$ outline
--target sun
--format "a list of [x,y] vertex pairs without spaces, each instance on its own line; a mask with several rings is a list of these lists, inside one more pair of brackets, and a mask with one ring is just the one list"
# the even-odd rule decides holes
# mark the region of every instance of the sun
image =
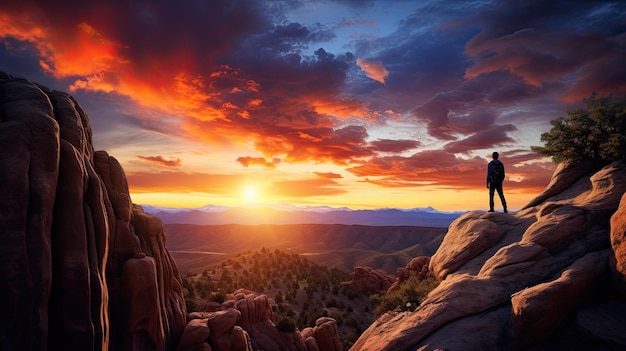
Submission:
[[249,186],[245,188],[244,188],[243,192],[244,198],[248,201],[254,201],[258,200],[259,196],[259,194],[257,190],[254,188]]

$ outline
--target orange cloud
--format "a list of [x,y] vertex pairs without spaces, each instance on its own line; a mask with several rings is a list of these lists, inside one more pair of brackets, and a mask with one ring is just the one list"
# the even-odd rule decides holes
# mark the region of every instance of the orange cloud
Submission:
[[326,98],[311,102],[316,112],[322,115],[326,115],[345,120],[355,117],[361,118],[367,120],[375,120],[372,113],[362,101],[356,99],[344,97],[339,97],[335,99],[330,99]]
[[[130,98],[140,107],[129,113],[141,127],[161,133],[174,132],[179,136],[211,144],[252,144],[268,158],[282,157],[289,162],[330,162],[347,165],[353,157],[360,158],[371,155],[364,139],[365,129],[359,130],[357,140],[352,139],[355,129],[336,128],[338,121],[356,118],[375,120],[379,114],[371,111],[363,101],[340,94],[352,56],[336,57],[322,50],[316,52],[317,58],[306,61],[282,55],[260,58],[242,52],[235,56],[233,37],[240,41],[240,32],[256,33],[261,23],[252,21],[235,26],[229,19],[218,14],[188,13],[187,21],[207,30],[214,27],[224,31],[224,36],[198,39],[193,25],[183,26],[172,34],[167,24],[175,11],[193,11],[195,7],[156,6],[150,9],[153,23],[126,12],[119,12],[119,21],[112,23],[104,14],[118,13],[113,3],[94,12],[87,3],[72,16],[51,5],[42,4],[42,9],[0,9],[0,37],[17,39],[35,45],[41,59],[41,66],[56,78],[71,78],[70,91],[104,92]],[[254,9],[238,9],[227,15],[237,18],[255,19]],[[365,61],[371,73],[377,70],[384,75],[384,67]],[[237,66],[225,62],[237,62]]]
[[259,165],[266,168],[275,168],[277,164],[281,162],[279,158],[275,158],[270,162],[265,159],[266,158],[258,157],[239,157],[236,161],[243,165],[245,167],[247,167],[253,165]]
[[604,94],[626,92],[624,60],[623,52],[624,46],[623,41],[616,37],[608,36],[602,31],[561,31],[551,32],[529,28],[499,37],[490,37],[485,33],[478,34],[466,44],[465,53],[475,61],[473,66],[466,69],[465,78],[475,78],[483,74],[500,71],[506,71],[523,79],[526,84],[537,87],[560,82],[568,87],[562,97],[564,101],[575,102],[595,91]]
[[319,177],[327,179],[339,179],[343,178],[341,175],[333,172],[314,172],[314,174],[315,174]]
[[189,193],[193,192],[219,194],[230,194],[236,189],[240,189],[242,183],[246,177],[242,175],[231,175],[181,172],[175,171],[165,171],[157,173],[143,172],[131,172],[127,173],[127,178],[129,185],[130,193],[170,192],[175,193]]
[[389,74],[389,73],[380,61],[373,61],[359,58],[355,63],[365,72],[366,76],[383,84],[385,84],[385,80]]
[[314,179],[305,180],[285,181],[275,182],[267,189],[273,194],[284,197],[295,198],[340,195],[348,192],[340,188],[340,184],[332,180],[323,178],[316,178]]
[[[470,159],[463,159],[444,151],[424,151],[409,157],[393,156],[373,158],[357,166],[346,169],[359,177],[367,177],[367,181],[384,187],[405,187],[436,186],[441,188],[459,190],[478,190],[486,187],[486,172],[488,159],[475,157]],[[540,159],[536,154],[525,152],[514,152],[509,156],[500,157],[506,165],[507,180],[504,186],[509,190],[522,192],[527,191],[533,191],[537,192],[543,190],[551,178],[555,165],[550,162],[536,162]],[[531,163],[532,159],[537,161]]]
[[[57,78],[80,76],[88,77],[101,75],[108,72],[122,71],[129,62],[118,54],[123,49],[122,45],[104,36],[88,23],[79,23],[73,27],[58,29],[46,26],[37,21],[38,15],[0,13],[0,37],[11,38],[32,43],[41,58],[40,64],[43,69]],[[112,91],[109,87],[104,91]]]
[[159,155],[157,156],[136,156],[139,158],[150,163],[163,166],[170,167],[179,167],[181,164],[181,160],[178,158],[171,158],[167,159],[163,156]]

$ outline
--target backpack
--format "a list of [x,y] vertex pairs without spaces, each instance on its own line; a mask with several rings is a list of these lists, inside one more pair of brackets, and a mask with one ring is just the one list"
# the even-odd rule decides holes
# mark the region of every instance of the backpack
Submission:
[[503,163],[498,161],[499,162],[492,162],[490,178],[490,181],[494,183],[502,183],[505,177],[505,174],[504,167]]

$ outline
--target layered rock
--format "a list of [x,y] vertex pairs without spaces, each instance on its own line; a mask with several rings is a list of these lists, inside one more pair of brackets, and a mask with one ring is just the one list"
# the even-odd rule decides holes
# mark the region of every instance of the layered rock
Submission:
[[273,322],[273,313],[266,296],[243,290],[239,290],[233,294],[231,299],[224,302],[219,311],[209,312],[194,312],[189,314],[189,321],[180,341],[179,351],[203,350],[226,351],[232,350],[237,351],[265,350],[272,351],[316,351],[320,350],[331,351],[340,351],[344,349],[338,335],[336,321],[331,318],[323,317],[318,319],[314,327],[306,328],[301,331],[279,331]]
[[384,315],[362,334],[350,350],[465,350],[586,349],[626,349],[626,341],[622,334],[626,327],[626,320],[621,313],[626,309],[626,301],[617,297],[618,292],[624,293],[626,259],[624,239],[626,228],[626,201],[622,198],[626,188],[626,165],[619,161],[600,169],[590,164],[559,165],[547,190],[522,210],[514,214],[489,213],[474,211],[462,216],[452,223],[438,251],[431,258],[428,270],[442,282],[415,311],[391,312]]
[[0,213],[0,252],[0,349],[8,350],[174,350],[187,322],[181,282],[175,263],[165,247],[165,233],[160,219],[143,213],[141,208],[132,204],[125,175],[119,163],[103,151],[94,152],[88,116],[70,95],[0,72]]
[[349,287],[359,294],[368,296],[375,293],[384,292],[389,289],[396,279],[393,275],[389,274],[382,270],[364,266],[354,267],[351,280],[341,284]]

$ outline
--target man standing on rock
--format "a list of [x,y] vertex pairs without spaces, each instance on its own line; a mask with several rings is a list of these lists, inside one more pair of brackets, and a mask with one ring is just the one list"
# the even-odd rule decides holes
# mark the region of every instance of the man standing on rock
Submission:
[[504,211],[504,213],[508,213],[507,208],[506,201],[503,192],[502,184],[504,180],[505,176],[505,172],[503,163],[499,159],[498,161],[499,156],[498,152],[493,152],[492,156],[493,160],[489,162],[488,166],[487,175],[487,188],[489,188],[489,205],[490,207],[489,212],[494,212],[494,191],[498,190],[497,191],[501,201]]

